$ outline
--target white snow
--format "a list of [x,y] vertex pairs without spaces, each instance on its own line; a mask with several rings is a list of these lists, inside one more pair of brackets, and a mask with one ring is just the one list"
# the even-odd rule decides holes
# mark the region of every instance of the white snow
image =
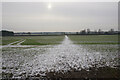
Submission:
[[[15,51],[9,51],[9,55],[6,55],[6,52],[4,52],[3,59],[3,66],[11,67],[15,67],[15,66],[19,68],[18,70],[14,70],[10,71],[13,73],[14,71],[14,77],[19,77],[23,74],[26,73],[26,75],[31,75],[33,76],[39,74],[42,76],[46,74],[48,72],[54,71],[57,72],[63,72],[63,73],[68,71],[72,69],[80,70],[83,69],[89,69],[89,68],[94,66],[98,67],[105,66],[109,66],[111,67],[115,65],[115,64],[112,59],[113,59],[117,56],[112,56],[116,54],[115,53],[111,55],[110,56],[109,52],[104,53],[104,54],[100,52],[89,52],[81,45],[76,45],[72,43],[72,42],[66,34],[65,37],[62,43],[62,44],[57,45],[53,46],[48,45],[46,46],[36,46],[38,47],[22,50],[18,50],[18,53],[15,49]],[[7,71],[8,70],[4,71],[7,72]],[[20,64],[21,63],[23,64]]]
[[[24,69],[28,69],[27,73],[28,72],[30,71],[28,70],[32,70],[32,75],[39,74],[43,75],[44,74],[47,72],[53,71],[58,72],[63,71],[65,72],[72,69],[80,70],[83,69],[89,69],[89,68],[94,66],[99,63],[99,66],[97,67],[104,66],[112,66],[112,64],[108,61],[105,60],[103,63],[102,59],[105,57],[99,53],[101,52],[94,52],[90,53],[83,48],[82,46],[78,46],[73,44],[68,37],[69,36],[65,36],[65,38],[63,42],[62,43],[62,44],[52,47],[54,48],[49,48],[45,54],[36,55],[35,58],[27,63],[26,62],[27,66],[25,65],[23,65],[27,67]],[[101,64],[103,65],[100,65]]]
[[27,40],[23,40],[19,42],[18,41],[17,45],[21,45],[22,43],[26,41]]

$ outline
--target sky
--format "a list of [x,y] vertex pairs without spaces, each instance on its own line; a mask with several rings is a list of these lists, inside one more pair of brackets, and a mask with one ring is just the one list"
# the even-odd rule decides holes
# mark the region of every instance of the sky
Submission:
[[73,32],[80,31],[84,29],[96,30],[100,29],[105,30],[110,30],[112,27],[114,30],[118,30],[118,3],[116,2],[3,2],[2,5],[2,29],[15,31],[16,32],[62,32],[66,31],[69,32]]

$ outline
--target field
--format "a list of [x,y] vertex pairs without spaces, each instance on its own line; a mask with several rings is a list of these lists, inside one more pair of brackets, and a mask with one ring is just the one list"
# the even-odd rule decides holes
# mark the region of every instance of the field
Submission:
[[[5,45],[9,44],[16,41],[25,40],[22,44],[21,42],[21,45],[49,45],[56,44],[60,44],[61,42],[64,38],[64,36],[15,36],[13,37],[3,37],[2,40],[2,44]],[[13,45],[15,45],[14,43]],[[16,44],[17,44],[17,43],[16,42]]]
[[116,78],[116,79],[120,78],[119,74],[120,74],[119,66],[120,66],[118,62],[120,60],[118,52],[119,50],[118,40],[118,36],[116,35],[67,35],[63,36],[24,36],[4,37],[2,39],[3,44],[2,49],[2,75],[3,79],[12,78],[86,78]]
[[73,35],[69,36],[72,41],[74,41],[75,44],[118,44],[119,40],[118,42],[118,35],[80,35],[82,36],[76,35]]
[[[26,40],[20,45],[47,45],[56,44],[60,44],[60,43],[64,38],[64,36],[38,36],[40,37],[36,36],[16,36],[12,37],[3,37],[2,40],[2,45],[6,45],[16,41],[22,40]],[[77,35],[70,35],[69,37],[73,42],[75,44],[117,44],[119,43],[118,39],[118,35],[81,35],[83,36]]]

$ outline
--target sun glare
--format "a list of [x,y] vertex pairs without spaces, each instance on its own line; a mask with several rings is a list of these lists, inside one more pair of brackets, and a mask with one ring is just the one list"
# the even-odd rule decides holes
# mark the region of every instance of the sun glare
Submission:
[[48,9],[51,9],[52,8],[51,4],[48,4]]

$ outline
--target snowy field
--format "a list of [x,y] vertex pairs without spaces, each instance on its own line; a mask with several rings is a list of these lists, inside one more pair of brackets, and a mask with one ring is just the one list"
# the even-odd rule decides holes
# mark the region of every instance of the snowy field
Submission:
[[[66,35],[61,43],[62,44],[50,45],[20,45],[26,40],[24,39],[16,42],[11,43],[8,45],[3,45],[2,48],[2,72],[3,78],[26,78],[30,77],[34,78],[41,77],[39,78],[46,77],[51,77],[51,75],[56,75],[59,77],[64,77],[60,74],[66,74],[70,72],[81,72],[84,70],[89,73],[90,69],[108,68],[113,70],[114,73],[118,68],[117,67],[119,66],[118,61],[119,60],[118,53],[118,46],[117,44],[111,45],[113,44],[107,45],[84,45],[74,44],[72,40],[67,36]],[[119,77],[117,73],[111,77],[115,78],[114,77],[118,78]],[[95,73],[93,73],[97,76],[100,76]],[[78,76],[78,77],[83,78],[82,76]],[[17,44],[15,45],[11,45],[15,43]],[[84,78],[89,76],[86,75]],[[95,78],[95,76],[91,76],[94,78]],[[107,77],[109,77],[108,75]]]

